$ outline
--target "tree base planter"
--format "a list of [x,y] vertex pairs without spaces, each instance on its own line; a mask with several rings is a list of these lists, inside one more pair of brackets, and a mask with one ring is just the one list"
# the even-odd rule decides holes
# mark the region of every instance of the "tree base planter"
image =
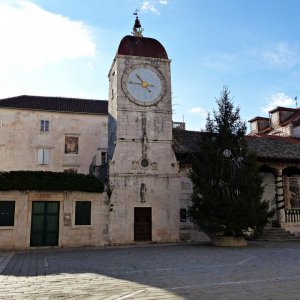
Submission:
[[215,236],[211,238],[211,241],[212,245],[222,247],[240,247],[247,246],[247,241],[242,237],[224,236]]

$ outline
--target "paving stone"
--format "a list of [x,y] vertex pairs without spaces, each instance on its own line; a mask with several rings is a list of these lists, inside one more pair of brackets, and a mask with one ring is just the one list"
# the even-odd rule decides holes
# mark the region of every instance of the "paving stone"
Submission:
[[[248,247],[241,249],[232,249],[211,247],[205,244],[173,245],[141,247],[118,247],[109,249],[93,248],[67,250],[62,249],[16,252],[10,258],[0,276],[0,299],[110,299],[114,300],[133,299],[232,299],[300,299],[300,273],[299,269],[300,255],[300,243],[286,243],[252,242]],[[0,262],[4,260],[4,255],[0,252]],[[48,267],[44,268],[46,260]]]

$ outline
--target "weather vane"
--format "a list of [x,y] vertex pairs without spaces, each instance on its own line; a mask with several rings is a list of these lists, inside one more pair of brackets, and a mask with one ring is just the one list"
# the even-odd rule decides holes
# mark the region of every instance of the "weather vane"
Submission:
[[142,33],[144,29],[141,26],[140,21],[138,17],[138,11],[140,10],[136,9],[134,13],[132,14],[136,16],[136,17],[134,25],[132,34],[135,36],[140,37],[144,36],[142,34]]

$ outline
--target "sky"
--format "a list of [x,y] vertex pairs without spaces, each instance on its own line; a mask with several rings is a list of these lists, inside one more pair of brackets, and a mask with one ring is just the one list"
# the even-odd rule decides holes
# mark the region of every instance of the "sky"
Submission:
[[295,97],[299,97],[298,106],[300,102],[300,41],[299,37],[300,17],[300,0],[115,0],[0,0],[0,99],[22,95],[56,96],[107,100],[108,96],[108,73],[121,39],[126,35],[131,34],[135,18],[133,14],[136,8],[144,31],[143,36],[155,38],[163,44],[171,61],[173,120],[186,122],[186,130],[199,130],[204,128],[207,114],[217,108],[216,101],[225,85],[229,88],[235,107],[239,107],[242,120],[247,121],[256,116],[268,117],[268,111],[278,106],[296,107]]

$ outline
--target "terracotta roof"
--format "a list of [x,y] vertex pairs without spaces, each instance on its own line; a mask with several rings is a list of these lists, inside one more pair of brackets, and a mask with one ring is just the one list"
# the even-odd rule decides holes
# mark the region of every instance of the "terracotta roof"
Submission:
[[199,150],[199,143],[201,140],[204,134],[203,132],[193,131],[184,130],[175,128],[174,130],[173,128],[173,144],[174,150],[176,154],[184,154],[197,153]]
[[248,122],[252,122],[258,120],[270,120],[268,119],[270,118],[257,116],[253,118],[248,121]]
[[264,135],[271,132],[274,128],[270,126],[267,127],[259,132],[259,133],[254,134],[256,135]]
[[300,139],[295,138],[291,137],[286,137],[271,135],[262,135],[260,136],[247,136],[248,145],[250,150],[254,151],[259,159],[282,161],[300,161]]
[[[246,136],[248,143],[249,149],[255,152],[259,160],[294,161],[300,161],[300,140],[292,137],[286,137],[266,135],[261,135],[259,136]],[[201,139],[205,133],[201,132],[182,130],[174,129],[173,134],[174,150],[177,156],[183,155],[184,154],[188,155],[189,154],[196,153],[199,149],[199,141],[201,147]]]
[[155,39],[151,38],[132,36],[128,35],[123,38],[120,43],[118,49],[117,54],[126,55],[138,56],[147,57],[159,58],[168,59],[168,57],[167,53],[165,49],[160,42]]
[[55,97],[32,96],[28,95],[22,95],[20,96],[2,99],[0,101],[0,107],[25,109],[36,110],[52,111],[67,112],[84,113],[91,114],[108,114],[108,102],[105,100],[99,100],[79,99],[75,98]]
[[297,110],[297,108],[293,108],[283,107],[277,106],[277,107],[269,111],[269,113],[272,113],[278,111],[289,111],[296,112]]
[[295,120],[299,119],[300,115],[300,109],[295,110],[295,113],[293,114],[285,120],[286,121],[280,123],[281,126],[284,126],[289,124]]

